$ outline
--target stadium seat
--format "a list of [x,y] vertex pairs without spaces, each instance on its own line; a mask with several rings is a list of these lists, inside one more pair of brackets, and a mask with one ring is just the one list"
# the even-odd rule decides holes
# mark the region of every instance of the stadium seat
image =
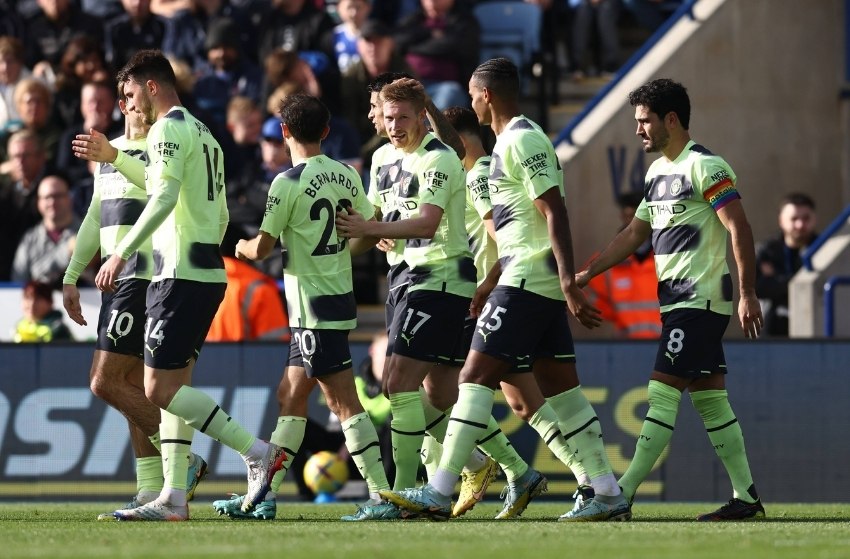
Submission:
[[523,93],[528,94],[530,81],[536,81],[535,93],[539,109],[538,122],[545,130],[548,125],[548,115],[545,82],[547,72],[541,50],[542,10],[538,5],[514,0],[516,1],[496,1],[479,3],[474,8],[474,13],[480,25],[481,31],[480,61],[484,61],[496,57],[504,57],[513,61],[519,69]]

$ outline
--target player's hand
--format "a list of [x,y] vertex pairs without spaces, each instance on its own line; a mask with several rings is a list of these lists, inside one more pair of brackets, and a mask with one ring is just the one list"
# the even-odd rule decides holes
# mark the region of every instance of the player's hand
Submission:
[[83,316],[80,301],[80,296],[79,291],[76,285],[64,284],[63,287],[63,304],[69,317],[76,323],[82,326],[86,326],[87,323]]
[[95,281],[96,287],[103,292],[111,293],[115,291],[116,287],[116,282],[126,263],[126,261],[116,254],[113,254],[101,267],[96,276]]
[[105,135],[92,128],[89,134],[78,134],[72,142],[72,149],[75,156],[82,159],[103,163],[111,163],[115,161],[118,151],[115,147],[111,145]]
[[592,329],[600,326],[602,322],[601,311],[593,306],[578,286],[573,283],[568,289],[565,289],[566,302],[569,310],[581,324],[587,328]]
[[591,278],[589,274],[588,270],[583,270],[575,274],[575,283],[577,287],[581,289],[588,285]]
[[759,301],[753,292],[753,294],[742,294],[739,301],[738,310],[739,319],[741,326],[746,338],[754,339],[758,337],[763,327],[763,316]]
[[394,251],[395,246],[395,239],[379,239],[375,246],[381,251],[386,253]]
[[240,239],[237,243],[235,250],[235,255],[237,259],[244,261],[249,261],[252,259],[247,255],[248,249],[248,240],[244,239]]
[[336,216],[336,228],[339,236],[345,238],[358,238],[370,235],[366,234],[367,223],[362,214],[358,213],[356,210],[349,206],[338,212]]
[[475,317],[479,316],[483,307],[496,285],[496,282],[490,280],[489,275],[476,289],[470,304],[469,311],[471,316]]

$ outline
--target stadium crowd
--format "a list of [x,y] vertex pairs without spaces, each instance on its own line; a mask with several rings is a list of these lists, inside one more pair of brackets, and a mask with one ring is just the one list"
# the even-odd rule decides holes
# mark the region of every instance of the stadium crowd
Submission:
[[[383,71],[405,72],[421,80],[437,107],[470,106],[465,84],[479,60],[479,25],[471,9],[482,0],[104,0],[0,0],[0,229],[0,282],[39,280],[59,288],[60,276],[36,258],[20,255],[22,240],[44,220],[37,190],[44,179],[56,176],[70,187],[58,206],[72,210],[71,220],[41,236],[51,259],[71,256],[74,233],[92,197],[94,164],[73,157],[71,139],[94,128],[112,139],[123,132],[122,116],[117,107],[115,74],[137,49],[158,48],[169,57],[180,82],[180,99],[208,126],[224,150],[229,211],[234,226],[246,237],[257,233],[271,177],[290,166],[273,110],[285,95],[303,91],[320,97],[332,112],[331,135],[321,144],[326,154],[367,173],[372,153],[386,140],[377,137],[369,119],[367,84]],[[380,259],[369,253],[355,260],[355,289],[359,302],[379,303],[376,278],[382,275]],[[530,0],[555,16],[544,21],[576,23],[586,1]],[[548,26],[543,41],[565,39],[570,51],[574,28]],[[262,264],[263,270],[276,278],[281,274],[279,257]],[[81,285],[91,285],[97,262],[81,277]],[[568,70],[579,71],[578,61],[570,60]],[[606,61],[605,71],[616,68]]]

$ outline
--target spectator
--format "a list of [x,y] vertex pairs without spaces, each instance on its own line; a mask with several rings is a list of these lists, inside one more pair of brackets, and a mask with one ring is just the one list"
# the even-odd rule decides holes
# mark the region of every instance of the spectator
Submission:
[[360,35],[361,28],[369,16],[371,8],[371,0],[340,0],[337,6],[337,12],[341,21],[334,31],[334,46],[336,61],[340,71],[344,73],[350,66],[359,60],[359,54],[357,50],[357,40]]
[[207,62],[200,71],[198,79],[194,86],[194,98],[198,106],[216,119],[220,125],[224,125],[228,102],[235,96],[247,97],[259,103],[262,96],[262,85],[263,77],[260,68],[242,55],[236,24],[231,19],[223,18],[211,24],[205,43]]
[[251,173],[251,169],[258,167],[261,163],[261,153],[259,144],[263,117],[263,113],[257,103],[252,98],[237,96],[231,99],[227,106],[226,119],[227,137],[221,145],[225,158],[225,174],[228,184],[239,180],[244,173]]
[[[106,70],[105,60],[99,44],[89,37],[81,36],[71,40],[61,57],[54,87],[54,92],[52,117],[53,121],[63,129],[80,123],[82,119],[80,110],[81,98],[81,89],[84,83],[99,81],[106,81],[111,77]],[[110,110],[114,109],[114,102]]]
[[789,282],[802,266],[802,255],[811,243],[817,238],[815,204],[811,197],[803,193],[791,193],[782,198],[778,218],[780,234],[760,245],[756,252],[756,292],[761,302],[765,317],[764,331],[770,336],[789,336],[788,288]]
[[264,60],[265,75],[264,94],[264,103],[269,114],[275,114],[278,108],[280,99],[273,98],[272,94],[282,85],[296,86],[312,95],[317,97],[321,96],[322,89],[313,72],[305,72],[305,65],[301,63],[298,53],[281,49],[275,49],[266,56]]
[[15,37],[19,39],[23,38],[25,34],[25,26],[20,14],[16,8],[16,0],[0,0],[0,36],[6,36]]
[[[651,244],[651,240],[647,240],[631,255],[602,274],[595,276],[588,284],[590,302],[601,311],[603,319],[612,323],[620,337],[635,339],[658,339],[661,333],[660,305],[657,296],[658,284]],[[621,194],[617,200],[620,211],[620,231],[629,225],[643,197],[641,192],[634,191]]]
[[682,0],[622,0],[625,8],[632,13],[639,25],[651,31],[655,31],[679,6]]
[[62,312],[54,308],[53,304],[52,287],[44,283],[31,281],[24,286],[22,300],[22,306],[23,318],[17,323],[13,339],[17,343],[44,343],[65,340],[73,340],[70,330],[63,320]]
[[290,334],[287,316],[276,281],[250,264],[237,259],[235,255],[235,247],[243,232],[230,225],[221,245],[227,277],[227,290],[210,327],[206,340],[210,342],[267,340],[289,342]]
[[92,196],[93,176],[88,161],[75,157],[72,150],[72,142],[78,134],[89,134],[92,129],[99,131],[109,138],[113,138],[123,133],[123,127],[121,121],[113,119],[113,113],[117,99],[114,84],[103,81],[85,83],[81,89],[80,111],[83,117],[82,122],[68,127],[63,131],[57,150],[56,163],[70,182],[75,214],[84,215]]
[[[23,283],[34,280],[46,283],[52,287],[61,287],[62,278],[70,260],[81,221],[72,211],[69,185],[63,177],[56,175],[46,177],[39,182],[37,204],[43,221],[29,229],[24,235],[16,251],[12,269],[12,281]],[[88,278],[89,284],[93,284],[93,274],[89,271]]]
[[34,74],[52,83],[52,78],[61,57],[71,39],[77,36],[87,36],[99,43],[103,40],[102,23],[97,17],[84,13],[72,0],[38,0],[39,12],[26,20],[27,35],[25,60],[27,66],[33,69]]
[[19,82],[31,75],[30,70],[24,66],[23,45],[19,39],[9,36],[0,36],[0,130],[5,129],[10,122],[19,121],[20,117],[14,104],[14,89]]
[[368,116],[370,109],[370,93],[367,87],[380,75],[388,72],[412,75],[413,71],[395,47],[395,41],[388,26],[376,20],[369,20],[363,26],[357,43],[360,60],[351,66],[343,75],[342,90],[347,93],[343,98],[343,115],[357,128],[362,146],[361,156],[365,162],[371,159],[371,154],[386,140],[376,137],[375,128]]
[[[264,60],[269,53],[276,49],[280,49],[296,52],[309,63],[324,93],[322,99],[332,113],[338,113],[340,105],[340,73],[335,61],[333,34],[336,24],[327,12],[318,8],[312,0],[273,0],[271,11],[265,15],[258,33],[260,58]],[[275,87],[271,87],[266,91],[271,91]]]
[[453,106],[469,107],[467,88],[470,76],[479,62],[480,50],[480,28],[477,20],[467,7],[452,0],[421,0],[421,9],[401,21],[395,34],[397,44],[437,108],[441,110]]
[[[570,52],[572,78],[578,80],[582,79],[587,75],[599,75],[604,77],[617,71],[619,67],[619,38],[617,24],[619,11],[617,0],[568,0],[573,10],[572,41]],[[588,50],[594,42],[594,28],[599,48],[592,66],[588,60]]]
[[136,51],[144,49],[156,49],[160,47],[165,36],[166,26],[166,20],[150,11],[150,0],[120,0],[124,9],[124,13],[106,22],[104,42],[107,62],[116,70],[122,68]]
[[0,166],[0,230],[2,234],[0,245],[0,281],[10,281],[12,265],[17,246],[26,231],[41,220],[37,206],[37,187],[42,177],[46,176],[50,171],[46,155],[38,137],[34,132],[25,129],[15,133],[8,139],[9,159]]
[[49,160],[54,157],[61,130],[50,118],[52,103],[52,95],[48,86],[38,79],[31,77],[21,81],[15,88],[14,97],[15,106],[20,116],[19,126],[9,127],[0,135],[0,159],[5,159],[7,151],[9,136],[14,132],[21,129],[29,129],[37,135]]

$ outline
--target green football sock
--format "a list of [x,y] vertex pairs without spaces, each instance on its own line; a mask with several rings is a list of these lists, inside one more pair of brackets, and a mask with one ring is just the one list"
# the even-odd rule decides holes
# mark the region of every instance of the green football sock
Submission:
[[633,459],[619,482],[625,496],[629,501],[633,499],[638,487],[649,474],[661,454],[668,444],[673,433],[681,397],[679,390],[663,383],[651,380],[648,385],[648,394],[649,408],[638,439]]
[[[470,454],[484,434],[491,416],[494,397],[494,390],[482,385],[470,383],[464,383],[459,386],[459,395],[458,400],[453,409],[443,446],[444,450],[439,469],[447,471],[458,477],[467,462]],[[440,491],[446,495],[451,495],[453,487],[447,493]]]
[[429,482],[433,478],[443,454],[443,445],[431,435],[426,434],[423,440],[421,452],[421,461],[426,470]]
[[579,386],[547,399],[558,419],[558,426],[562,433],[574,460],[580,463],[598,495],[619,495],[619,490],[605,451],[600,423],[594,410]]
[[529,424],[540,436],[555,456],[571,470],[579,484],[589,485],[590,479],[580,462],[575,458],[558,426],[558,420],[557,416],[549,403],[545,402],[529,420]]
[[451,413],[451,407],[447,410],[440,410],[431,404],[424,390],[420,388],[420,394],[425,420],[425,431],[439,442],[443,442],[448,424],[448,418]]
[[425,419],[419,392],[391,393],[390,398],[392,412],[391,431],[393,454],[396,470],[394,490],[400,490],[415,486],[420,459],[421,447],[425,432]]
[[342,430],[346,441],[346,446],[362,477],[366,480],[370,494],[376,495],[378,491],[389,489],[380,451],[380,445],[376,430],[367,413],[364,412],[353,416],[341,423]]
[[529,466],[519,455],[499,426],[497,421],[490,414],[485,430],[479,433],[480,438],[477,442],[478,446],[492,458],[496,461],[504,472],[508,481],[512,482],[520,477],[528,470]]
[[248,432],[237,422],[224,412],[216,402],[203,392],[193,387],[184,385],[176,393],[166,409],[170,413],[182,418],[187,424],[219,441],[243,455],[252,447],[256,437]]
[[161,456],[154,456],[152,457],[146,457],[136,458],[136,466],[137,492],[154,492],[158,494],[162,489],[164,482],[163,465]]
[[270,442],[283,448],[286,455],[282,468],[274,476],[271,483],[271,491],[276,494],[303,442],[306,426],[306,418],[294,416],[282,416],[277,419],[276,427],[270,438]]
[[728,400],[728,394],[726,390],[708,390],[690,393],[692,402],[702,418],[712,444],[717,455],[721,460],[730,478],[733,487],[734,497],[750,503],[759,499],[755,490],[750,469],[748,463],[742,431]]
[[163,460],[164,488],[182,491],[185,499],[185,492],[187,488],[188,467],[191,457],[191,442],[195,430],[179,417],[165,410],[162,410],[160,427],[162,460]]

